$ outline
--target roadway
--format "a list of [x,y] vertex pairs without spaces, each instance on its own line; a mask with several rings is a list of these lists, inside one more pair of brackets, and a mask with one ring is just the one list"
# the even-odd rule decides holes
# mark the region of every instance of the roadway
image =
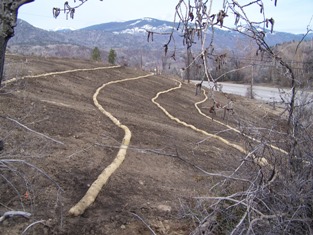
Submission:
[[[286,102],[290,99],[291,93],[291,89],[281,88],[276,88],[270,87],[253,85],[253,94],[255,99],[261,100],[267,102],[282,102],[282,97]],[[248,84],[236,84],[232,83],[218,82],[220,83],[217,83],[222,85],[222,92],[227,93],[234,94],[242,96],[249,96],[250,85]],[[311,97],[312,100],[313,95],[313,91],[301,91],[303,92],[298,92],[298,97],[306,97],[307,95]],[[205,81],[204,80],[203,85],[203,86],[208,87],[212,87],[213,83]],[[198,81],[194,81],[195,83]]]

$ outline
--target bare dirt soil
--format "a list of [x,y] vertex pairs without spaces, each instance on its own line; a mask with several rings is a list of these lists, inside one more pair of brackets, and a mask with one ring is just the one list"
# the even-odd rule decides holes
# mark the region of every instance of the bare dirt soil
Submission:
[[[4,140],[4,149],[0,153],[0,158],[3,162],[0,166],[0,213],[11,210],[29,211],[32,215],[29,219],[17,217],[8,219],[0,224],[1,234],[20,234],[31,224],[25,234],[115,234],[124,235],[151,234],[148,228],[138,217],[142,218],[156,233],[169,235],[188,234],[194,229],[194,224],[185,213],[182,207],[182,202],[194,197],[208,195],[213,182],[204,173],[195,168],[192,164],[211,172],[224,172],[233,170],[238,165],[243,154],[234,148],[182,125],[168,118],[151,100],[157,93],[177,86],[178,82],[166,76],[156,75],[136,80],[107,85],[98,96],[99,103],[132,131],[132,138],[125,160],[102,189],[96,200],[85,212],[82,216],[74,217],[68,215],[68,210],[78,202],[103,169],[111,163],[115,157],[125,133],[95,107],[92,97],[97,88],[108,82],[147,74],[147,72],[123,67],[52,74],[47,76],[27,77],[10,82],[0,88],[0,140]],[[209,133],[218,135],[233,143],[244,146],[244,142],[239,134],[199,114],[194,104],[204,99],[203,94],[195,96],[195,85],[184,83],[181,88],[160,95],[157,101],[172,115],[183,121]],[[84,61],[49,58],[27,57],[8,55],[6,61],[6,79],[54,72],[101,67],[109,65]],[[215,98],[224,105],[232,98],[235,113],[229,116],[228,124],[237,128],[240,122],[249,125],[256,124],[260,127],[270,126],[277,117],[269,106],[236,96],[215,92]],[[212,98],[200,105],[201,110],[210,116],[209,109],[212,104]],[[223,122],[223,110],[218,110],[215,119]]]

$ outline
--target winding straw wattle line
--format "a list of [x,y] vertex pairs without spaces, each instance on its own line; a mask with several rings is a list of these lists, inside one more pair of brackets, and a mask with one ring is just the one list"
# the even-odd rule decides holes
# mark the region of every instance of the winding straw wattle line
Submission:
[[97,97],[102,89],[109,85],[118,83],[122,82],[135,80],[152,76],[154,74],[149,74],[147,75],[141,76],[133,78],[128,78],[115,81],[111,81],[102,85],[102,86],[98,88],[93,96],[93,100],[96,107],[115,124],[115,125],[124,130],[124,137],[120,146],[120,148],[115,158],[111,164],[104,169],[98,177],[92,184],[86,193],[80,201],[69,210],[69,214],[76,216],[83,214],[86,209],[94,202],[97,196],[102,188],[106,183],[111,175],[118,169],[124,160],[126,155],[127,150],[131,139],[132,134],[128,127],[124,125],[115,117],[109,112],[104,109],[98,102]]
[[179,89],[181,88],[182,84],[181,82],[174,80],[179,83],[179,85],[175,87],[164,91],[158,92],[154,98],[152,98],[152,102],[160,108],[165,114],[167,116],[172,120],[176,121],[176,122],[192,129],[194,129],[193,130],[205,135],[218,140],[229,146],[230,146],[245,154],[248,154],[247,151],[240,146],[236,144],[232,143],[225,139],[221,137],[214,134],[209,133],[192,125],[180,120],[172,115],[163,107],[156,101],[158,97],[162,94],[167,93],[174,90]]
[[[229,125],[217,120],[212,118],[213,117],[208,116],[202,112],[198,105],[205,102],[208,98],[204,89],[202,89],[203,93],[205,97],[203,100],[196,103],[195,102],[195,106],[199,113],[200,114],[205,117],[212,120],[213,121],[228,128],[233,131],[242,135],[256,142],[261,143],[261,141],[250,136],[241,132],[237,129]],[[271,144],[265,144],[270,147],[272,147],[271,148],[281,152],[287,155],[289,153],[284,150],[278,147]]]
[[4,85],[7,84],[17,81],[26,79],[31,78],[35,78],[48,76],[64,74],[69,73],[85,71],[91,71],[102,70],[116,68],[122,67],[118,65],[116,66],[111,66],[101,67],[91,68],[77,69],[69,70],[54,72],[47,73],[35,75],[29,75],[22,77],[18,78],[14,78],[7,80],[6,79],[3,83]]

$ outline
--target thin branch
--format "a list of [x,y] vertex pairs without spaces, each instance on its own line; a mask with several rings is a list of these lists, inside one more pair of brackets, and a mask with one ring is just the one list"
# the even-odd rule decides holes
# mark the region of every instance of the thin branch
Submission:
[[22,233],[22,235],[26,234],[27,230],[33,226],[39,223],[44,224],[45,220],[38,220],[40,221],[36,221],[27,226]]
[[156,234],[152,229],[149,224],[148,224],[144,221],[145,220],[140,217],[140,216],[133,212],[128,212],[138,218],[142,223],[143,221],[143,223],[150,231],[153,235],[157,235]]
[[249,65],[245,66],[241,68],[235,69],[228,71],[221,75],[217,78],[214,80],[217,81],[222,77],[230,73],[245,69],[246,68],[254,66],[252,65]]
[[94,146],[92,145],[91,145],[87,147],[77,151],[68,156],[67,157],[67,158],[71,158],[71,157],[80,153],[88,150]]
[[0,175],[7,183],[15,192],[19,199],[21,203],[21,205],[24,211],[24,208],[25,210],[24,205],[22,199],[22,197],[20,193],[13,183],[2,174],[0,174]]
[[[250,207],[249,206],[246,202],[243,201],[245,200],[239,200],[232,198],[232,194],[231,196],[221,197],[208,197],[210,196],[202,197],[193,197],[196,199],[202,199],[213,200],[217,200],[219,201],[224,200],[233,202],[237,203],[246,207]],[[275,216],[277,215],[268,215],[270,216],[265,215],[259,210],[255,208],[250,208],[254,211],[261,216],[264,216],[264,218],[269,218]]]
[[303,36],[299,43],[298,44],[296,48],[295,53],[296,54],[300,45],[308,34],[312,31],[310,28],[309,29],[311,23],[313,19],[313,14],[312,16],[309,23],[307,27],[307,31]]
[[1,159],[0,162],[9,163],[21,163],[26,165],[32,168],[33,168],[39,172],[48,179],[55,184],[57,188],[63,192],[64,192],[64,191],[59,184],[48,175],[42,170],[34,165],[29,163],[28,162],[23,160],[9,159]]
[[21,123],[16,120],[9,117],[0,116],[0,118],[3,118],[11,121],[19,125],[27,130],[36,134],[52,141],[59,144],[64,145],[65,145],[64,143],[54,139],[46,135],[31,129],[25,125]]

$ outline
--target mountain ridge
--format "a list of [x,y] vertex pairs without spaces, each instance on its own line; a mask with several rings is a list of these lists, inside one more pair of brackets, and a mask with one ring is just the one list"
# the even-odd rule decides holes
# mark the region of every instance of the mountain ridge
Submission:
[[101,24],[94,25],[79,29],[80,30],[102,30],[108,32],[123,31],[126,29],[137,27],[138,28],[143,28],[147,25],[151,25],[151,28],[155,28],[160,27],[165,25],[169,28],[170,22],[168,21],[160,20],[153,18],[146,17],[144,18],[131,20],[127,21],[119,22],[119,21],[103,23]]
[[[56,56],[77,57],[90,60],[91,50],[98,46],[104,57],[111,48],[116,50],[119,58],[123,60],[127,59],[129,65],[134,66],[141,67],[142,60],[151,67],[160,67],[164,62],[164,46],[169,40],[168,36],[163,36],[158,34],[154,34],[154,40],[147,41],[147,30],[158,32],[168,32],[174,29],[176,45],[170,45],[168,55],[170,56],[174,47],[176,48],[176,63],[180,62],[179,68],[183,63],[184,59],[185,49],[182,36],[180,31],[175,29],[178,27],[172,22],[145,17],[145,18],[119,22],[111,22],[89,26],[81,29],[71,30],[64,29],[56,31],[49,31],[37,28],[22,20],[18,19],[15,35],[8,43],[9,52],[23,54],[31,54],[43,56]],[[214,46],[215,51],[229,51],[237,54],[247,52],[242,48],[251,49],[246,48],[249,43],[247,38],[240,33],[220,29],[216,26]],[[303,34],[293,34],[281,32],[266,33],[266,40],[270,46],[291,41],[299,41],[303,38]],[[200,50],[200,44],[195,43],[194,50]],[[307,38],[313,38],[312,32]]]
[[[147,30],[154,30],[157,32],[164,32],[175,29],[178,26],[172,22],[153,18],[145,17],[146,18],[137,19],[126,21],[116,21],[93,25],[83,28],[74,30],[62,28],[61,30],[51,31],[38,28],[21,19],[18,20],[16,30],[15,37],[9,41],[13,41],[13,44],[26,43],[30,41],[36,42],[29,39],[34,39],[33,34],[38,38],[37,42],[48,42],[52,41],[59,42],[63,43],[67,35],[73,32],[77,32],[84,33],[87,31],[93,31],[101,33],[109,33],[122,34],[126,33],[131,34],[139,34],[146,33]],[[274,31],[274,34],[266,33],[266,37],[269,38],[268,43],[271,46],[280,43],[291,41],[299,41],[303,38],[304,34],[296,34],[281,32]],[[233,35],[238,36],[239,33],[226,30],[222,30],[218,28],[215,28],[216,34],[227,34],[231,33]],[[307,37],[308,39],[313,38],[313,33],[309,33]]]

